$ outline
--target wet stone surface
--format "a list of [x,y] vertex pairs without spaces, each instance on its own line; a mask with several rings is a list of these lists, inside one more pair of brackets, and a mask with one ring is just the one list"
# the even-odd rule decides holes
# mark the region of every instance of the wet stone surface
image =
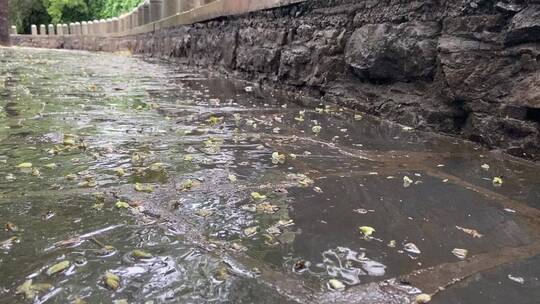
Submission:
[[405,128],[331,105],[303,109],[276,92],[206,74],[190,68],[169,66],[118,55],[3,48],[0,52],[0,220],[0,303],[111,303],[122,300],[137,303],[410,303],[421,292],[432,294],[434,303],[508,303],[510,295],[513,303],[537,303],[539,239],[540,168],[535,164],[484,150],[474,144]]

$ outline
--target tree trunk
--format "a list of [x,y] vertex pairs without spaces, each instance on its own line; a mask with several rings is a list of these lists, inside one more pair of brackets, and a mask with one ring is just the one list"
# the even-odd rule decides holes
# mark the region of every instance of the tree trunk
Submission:
[[6,46],[10,44],[9,30],[10,28],[8,18],[9,14],[8,7],[8,0],[0,0],[0,45],[2,45]]

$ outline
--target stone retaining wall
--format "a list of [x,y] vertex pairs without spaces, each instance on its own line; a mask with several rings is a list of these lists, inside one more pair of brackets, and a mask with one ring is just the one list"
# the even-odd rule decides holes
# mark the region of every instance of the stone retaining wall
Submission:
[[540,1],[450,0],[446,1],[366,0],[310,0],[306,2],[240,15],[219,17],[200,14],[198,21],[208,18],[212,20],[191,25],[170,25],[165,20],[154,24],[155,30],[119,37],[65,37],[17,36],[12,40],[16,45],[100,51],[129,50],[136,53],[224,71],[243,78],[304,93],[317,102],[333,102],[367,112],[420,129],[442,132],[466,138],[521,157],[540,159]]

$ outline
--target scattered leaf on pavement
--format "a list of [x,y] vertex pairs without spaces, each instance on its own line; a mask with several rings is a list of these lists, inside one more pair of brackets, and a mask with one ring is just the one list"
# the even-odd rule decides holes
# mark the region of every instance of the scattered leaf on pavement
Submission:
[[280,154],[279,152],[273,152],[272,157],[272,163],[278,165],[276,164],[281,164],[285,163],[286,157],[284,154]]
[[427,294],[420,294],[416,296],[414,304],[423,304],[427,303],[431,301],[431,296]]
[[404,245],[404,250],[410,253],[416,254],[420,254],[421,252],[417,246],[413,243],[408,243]]
[[413,182],[414,181],[407,176],[404,176],[403,179],[403,187],[406,188],[410,186]]
[[373,227],[367,226],[362,226],[358,228],[360,232],[364,237],[368,237],[372,236],[372,234],[376,231]]
[[466,258],[468,254],[468,250],[464,249],[456,248],[452,250],[452,254],[454,254],[457,258],[462,259],[462,260]]
[[144,185],[140,183],[136,183],[134,186],[134,189],[139,192],[142,192],[149,193],[153,192],[153,189],[151,185]]
[[119,167],[120,168],[117,168],[113,169],[114,173],[119,177],[121,177],[125,175],[125,173],[124,169]]
[[25,162],[20,164],[16,167],[18,168],[25,169],[32,168],[33,164],[32,166],[32,163],[29,162]]
[[243,232],[244,236],[249,237],[250,237],[256,234],[258,229],[258,227],[256,226],[252,227],[249,227],[244,229]]
[[103,276],[103,281],[104,283],[109,289],[114,290],[118,289],[120,285],[120,280],[119,276],[109,272],[105,272],[107,273]]
[[477,230],[473,229],[465,228],[460,226],[456,226],[457,229],[462,231],[470,235],[474,238],[479,238],[483,237],[483,234],[480,234]]
[[524,284],[525,282],[524,278],[523,277],[519,277],[513,276],[509,274],[508,277],[511,280],[520,284]]
[[340,281],[336,279],[331,279],[328,281],[328,285],[329,289],[339,291],[341,291],[345,289],[345,285]]
[[11,232],[15,232],[19,230],[17,226],[11,222],[7,222],[4,226],[4,230],[7,231]]
[[267,198],[266,195],[261,195],[260,193],[256,192],[251,192],[251,197],[252,199],[257,201],[260,200],[265,200]]
[[115,204],[116,208],[121,209],[126,209],[130,207],[128,203],[126,202],[121,201],[117,201]]
[[69,267],[71,263],[68,261],[63,261],[54,265],[47,269],[46,274],[50,276],[63,271]]
[[32,284],[34,280],[31,279],[27,280],[21,285],[17,287],[15,293],[18,294],[22,294],[26,300],[33,300],[39,293],[47,290],[52,288],[52,285],[48,284]]
[[131,252],[131,256],[136,259],[148,259],[154,257],[150,253],[140,250],[136,249],[138,250],[134,250]]

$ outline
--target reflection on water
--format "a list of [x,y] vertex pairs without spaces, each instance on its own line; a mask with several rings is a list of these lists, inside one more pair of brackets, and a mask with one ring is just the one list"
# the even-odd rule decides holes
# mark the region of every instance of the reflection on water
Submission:
[[[0,234],[0,303],[27,303],[36,297],[38,303],[109,303],[126,299],[130,303],[280,303],[337,301],[327,283],[334,278],[346,285],[345,297],[365,285],[370,291],[357,299],[369,303],[392,298],[382,289],[370,289],[371,284],[443,263],[459,262],[451,250],[465,247],[471,256],[529,244],[537,240],[536,208],[540,197],[538,166],[484,151],[473,144],[417,132],[332,106],[301,109],[286,96],[184,68],[177,69],[136,59],[102,54],[2,48],[0,72],[0,223],[6,227]],[[419,290],[396,285],[404,299],[412,297]],[[363,237],[358,229],[361,225],[375,228],[372,237]],[[473,229],[482,234],[481,238],[471,236],[455,226]],[[492,178],[502,175],[503,187],[493,187]],[[59,265],[67,266],[54,274],[47,275]],[[410,254],[411,243],[422,252]]]
[[334,277],[341,278],[343,282],[351,285],[355,285],[361,283],[361,277],[366,275],[373,276],[384,276],[386,267],[382,264],[365,257],[365,253],[360,255],[356,252],[348,248],[339,247],[335,250],[328,250],[323,253],[323,263],[317,265],[317,266],[326,268],[328,274]]

